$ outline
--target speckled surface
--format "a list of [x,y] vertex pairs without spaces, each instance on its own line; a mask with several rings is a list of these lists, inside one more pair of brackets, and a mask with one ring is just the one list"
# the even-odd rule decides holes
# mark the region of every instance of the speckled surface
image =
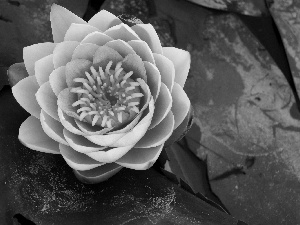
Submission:
[[[282,225],[299,224],[300,187],[299,118],[292,113],[295,106],[295,101],[287,81],[266,50],[250,32],[237,16],[209,10],[183,0],[132,0],[128,1],[116,0],[108,0],[102,7],[123,16],[132,14],[143,21],[153,23],[164,46],[176,46],[190,51],[192,58],[192,66],[185,88],[195,108],[196,122],[202,133],[201,137],[191,137],[201,145],[195,145],[194,152],[199,158],[207,160],[208,174],[212,188],[232,215],[236,216],[250,224],[259,225],[277,224]],[[0,224],[8,224],[15,213],[21,213],[38,224],[80,224],[102,220],[108,224],[202,224],[236,224],[237,221],[203,204],[200,200],[180,189],[152,170],[139,172],[124,170],[107,182],[96,186],[84,185],[78,182],[60,157],[31,152],[17,141],[17,129],[28,114],[18,110],[18,105],[13,101],[9,90],[6,88],[0,92],[0,100],[7,97],[13,104],[0,108],[1,118],[15,118],[0,124],[0,151],[6,151],[0,158],[2,162],[0,169],[0,188],[5,194],[0,195]],[[298,11],[294,12],[295,1],[275,1],[272,12],[276,17],[289,57],[291,67],[296,85],[299,87],[299,70],[297,60],[298,49],[297,32]],[[5,63],[18,59],[7,55]],[[0,26],[8,26],[9,21],[0,21]],[[16,41],[15,50],[20,52],[21,46]],[[8,7],[20,7],[12,4]],[[46,38],[46,34],[41,35]]]
[[227,11],[231,12],[240,13],[245,15],[256,16],[260,16],[268,14],[268,11],[266,3],[264,0],[187,0],[189,1],[199,5],[215,9]]
[[[49,17],[50,9],[52,4],[55,3],[59,4],[67,8],[71,11],[80,16],[83,16],[85,11],[86,11],[88,0],[42,0],[44,1],[36,0],[20,0],[16,1],[4,0],[0,2],[0,67],[3,66],[8,67],[12,64],[18,62],[23,61],[22,52],[23,47],[41,42],[52,41],[52,35]],[[0,76],[5,76],[5,73],[0,72]]]
[[[299,190],[300,182],[300,154],[298,149],[300,145],[299,130],[300,123],[298,117],[293,116],[291,112],[295,106],[295,102],[292,92],[286,79],[266,50],[252,34],[236,15],[212,11],[181,1],[177,1],[171,5],[171,1],[165,0],[160,2],[157,13],[173,19],[177,46],[190,51],[192,58],[192,65],[185,89],[191,100],[195,110],[195,122],[200,127],[202,134],[197,140],[201,145],[193,151],[202,159],[207,160],[208,174],[212,189],[230,212],[250,224],[299,224],[300,194]],[[296,77],[294,82],[299,83]]]
[[125,224],[181,224],[236,225],[239,221],[209,205],[193,195],[185,191],[154,170],[138,171],[124,169],[106,182],[90,185],[84,184],[78,181],[72,171],[60,156],[36,152],[25,147],[17,140],[18,130],[21,123],[28,115],[13,98],[9,86],[0,91],[0,104],[8,107],[0,107],[0,116],[6,120],[0,125],[0,191],[0,224],[7,225],[12,224],[12,216],[18,212],[38,225],[59,224],[63,225],[100,224],[120,225]]

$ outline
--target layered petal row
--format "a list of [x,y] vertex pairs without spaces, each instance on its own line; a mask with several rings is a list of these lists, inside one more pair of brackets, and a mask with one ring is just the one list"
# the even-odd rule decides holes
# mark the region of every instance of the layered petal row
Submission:
[[80,180],[93,183],[103,181],[115,174],[124,167],[139,170],[145,170],[152,166],[159,156],[165,143],[186,117],[190,107],[190,102],[183,89],[190,66],[190,55],[187,51],[171,47],[162,47],[158,35],[151,24],[139,24],[129,27],[114,15],[104,10],[100,11],[87,22],[61,6],[54,4],[51,9],[50,18],[53,37],[53,43],[41,43],[24,48],[23,54],[25,66],[29,75],[12,88],[13,95],[21,106],[32,115],[20,126],[19,139],[24,145],[34,150],[61,155],[69,166],[74,169],[76,175]]

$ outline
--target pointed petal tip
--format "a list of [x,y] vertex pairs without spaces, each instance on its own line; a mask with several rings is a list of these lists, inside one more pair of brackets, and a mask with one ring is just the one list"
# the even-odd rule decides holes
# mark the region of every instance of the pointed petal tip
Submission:
[[54,42],[62,42],[66,33],[67,29],[68,30],[72,23],[82,24],[86,24],[86,21],[76,15],[72,12],[65,8],[54,3],[51,7],[50,18],[52,31],[53,37]]
[[41,125],[40,120],[32,116],[29,116],[21,125],[19,129],[19,133],[18,138],[23,145],[33,150],[34,150],[47,153],[56,154],[60,154],[59,148],[59,144],[48,136],[43,130]]
[[163,55],[173,62],[175,69],[175,82],[176,82],[182,87],[184,87],[185,83],[189,73],[191,61],[191,53],[185,50],[173,47],[163,47]]
[[39,119],[41,107],[39,105],[36,99],[35,95],[39,88],[39,86],[36,80],[35,76],[30,76],[23,79],[16,84],[16,85],[12,87],[12,93],[17,102],[29,113]]
[[117,164],[113,163],[109,163],[91,170],[87,171],[82,171],[74,170],[74,173],[77,178],[82,182],[84,183],[91,184],[99,183],[105,181],[113,176],[120,171],[123,167]]
[[159,156],[162,150],[164,145],[163,144],[158,146],[149,148],[134,148],[121,158],[115,162],[122,166],[131,169],[140,170],[144,170],[148,169],[153,166],[154,162],[155,163]]

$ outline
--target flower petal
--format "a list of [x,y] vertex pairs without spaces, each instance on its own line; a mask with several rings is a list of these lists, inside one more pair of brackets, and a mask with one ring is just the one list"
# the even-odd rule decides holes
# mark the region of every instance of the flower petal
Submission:
[[86,77],[85,73],[83,72],[90,70],[92,63],[91,61],[84,59],[75,59],[66,64],[65,72],[66,76],[66,82],[68,87],[75,87],[80,85],[80,84],[73,81],[75,77],[76,78],[82,78]]
[[[94,143],[101,146],[110,146],[125,135],[127,133],[118,133],[116,134],[111,134],[97,135],[93,135],[85,136],[85,138],[86,138],[93,143]],[[118,146],[112,146],[115,147],[120,147]]]
[[152,52],[150,48],[146,42],[141,40],[131,40],[133,41],[129,41],[128,43],[133,49],[136,53],[138,55],[142,58],[143,61],[147,61],[151,63],[155,64],[154,58]]
[[53,59],[53,54],[46,56],[45,57],[38,60],[35,64],[35,73],[36,79],[38,83],[40,86],[49,80],[49,77],[53,70],[54,70]]
[[175,68],[173,62],[164,56],[159,54],[153,53],[156,65],[160,72],[161,76],[161,81],[167,86],[171,93],[174,84],[175,76]]
[[70,116],[76,119],[79,119],[79,117],[77,113],[78,107],[73,107],[72,105],[76,100],[77,102],[78,98],[77,94],[70,92],[70,89],[72,88],[66,88],[60,92],[57,98],[57,104],[60,109],[69,116]]
[[95,53],[94,57],[93,62],[94,67],[97,68],[100,66],[104,68],[105,68],[109,61],[113,61],[112,68],[114,68],[118,62],[123,60],[123,57],[115,50],[109,47],[105,46],[102,46],[98,48],[98,49]]
[[134,30],[141,40],[145,41],[149,46],[153,53],[163,54],[161,43],[157,34],[154,28],[151,24],[137,24],[133,26],[132,25],[132,30]]
[[174,130],[180,125],[185,118],[190,108],[190,101],[187,95],[181,86],[175,82],[174,87],[172,93],[173,104],[171,110],[173,112],[175,121]]
[[64,38],[64,41],[76,41],[80,42],[89,34],[94,32],[99,31],[98,29],[90,25],[86,24],[82,24],[72,23],[68,30],[67,31]]
[[56,43],[46,42],[45,43],[33,44],[35,45],[28,46],[23,48],[23,57],[26,69],[29,75],[34,75],[34,72],[35,62],[40,59],[48,55],[52,54],[54,49],[56,45]]
[[112,39],[112,38],[105,34],[100,32],[95,32],[88,34],[81,42],[81,44],[88,43],[97,44],[95,45],[102,46],[108,42],[114,39]]
[[194,115],[192,105],[190,105],[189,111],[188,113],[184,119],[179,126],[175,129],[174,129],[172,134],[165,143],[164,146],[166,148],[170,146],[175,142],[179,141],[190,129],[193,123],[193,117]]
[[72,55],[72,60],[79,59],[86,59],[90,61],[93,61],[93,57],[96,51],[99,47],[98,45],[90,43],[85,43],[78,45],[74,51]]
[[140,121],[132,130],[127,133],[121,138],[109,146],[114,147],[118,147],[134,145],[144,136],[149,127],[150,126],[154,111],[154,102],[152,97],[149,103],[149,111],[145,117],[140,120]]
[[31,149],[34,150],[47,153],[58,154],[60,153],[59,150],[58,142],[57,142],[52,139],[47,135],[45,133],[42,128],[40,120],[32,116],[30,116],[24,121],[20,127],[19,131],[19,135],[18,137],[22,144]]
[[155,109],[152,121],[150,126],[149,129],[151,129],[158,125],[167,115],[170,110],[171,110],[172,104],[172,97],[170,92],[169,91],[169,90],[163,82],[160,89],[159,95],[155,103]]
[[138,170],[145,170],[150,168],[155,162],[158,158],[163,148],[163,144],[158,146],[150,148],[134,148],[130,151],[124,156],[115,162],[118,163],[118,164],[127,168]]
[[173,114],[170,110],[167,115],[156,127],[152,129],[147,131],[145,135],[139,141],[135,146],[135,148],[148,148],[155,147],[164,143],[171,135],[173,131],[174,127],[174,118]]
[[50,17],[52,31],[53,37],[54,42],[62,42],[64,39],[67,30],[68,30],[72,23],[82,24],[86,24],[86,22],[82,19],[68,10],[56,4],[53,4],[51,8]]
[[119,159],[123,156],[130,150],[132,149],[134,145],[130,145],[130,146],[119,147],[113,148],[108,148],[102,151],[99,151],[87,153],[85,154],[97,161],[102,162],[109,163],[114,162]]
[[59,108],[58,109],[58,114],[60,121],[65,128],[69,131],[75,134],[80,135],[84,135],[84,133],[79,129],[78,128],[74,120],[74,118],[67,115]]
[[61,143],[65,145],[69,145],[66,141],[64,137],[63,132],[64,127],[62,125],[59,121],[55,120],[50,116],[43,110],[41,110],[40,119],[42,127],[45,133],[51,138],[55,141]]
[[79,44],[79,42],[75,41],[63,41],[65,42],[58,43],[53,52],[53,61],[54,67],[55,69],[61,66],[65,66],[70,60],[71,62],[73,52],[75,49]]
[[99,162],[87,156],[86,154],[80,153],[76,151],[69,146],[63,145],[64,144],[59,144],[59,146],[60,152],[63,157],[69,166],[74,169],[79,170],[89,170],[100,166],[104,164]]
[[47,82],[40,86],[40,87],[36,93],[36,99],[38,103],[45,112],[50,115],[53,119],[58,120],[59,120],[59,118],[57,112],[57,98],[52,89],[49,82]]
[[143,114],[143,111],[147,108],[147,104],[145,104],[143,108],[140,111],[138,115],[136,115],[136,117],[127,125],[123,128],[118,130],[114,130],[110,132],[107,133],[110,134],[115,134],[126,133],[132,129],[139,121]]
[[126,56],[122,62],[122,66],[126,72],[133,71],[133,75],[130,77],[134,79],[140,78],[147,82],[147,78],[146,71],[144,64],[141,58],[141,57],[136,54],[130,54]]
[[116,39],[120,39],[127,42],[131,40],[138,40],[140,39],[138,35],[127,25],[122,23],[122,24],[117,25],[112,27],[108,29],[104,32],[106,34],[112,38],[116,40]]
[[52,89],[52,90],[57,97],[58,95],[63,89],[67,88],[66,79],[65,70],[65,66],[62,66],[58,68],[54,70],[53,70],[49,77],[49,82]]
[[72,133],[66,129],[64,129],[63,132],[63,134],[66,140],[71,147],[75,150],[81,153],[86,153],[93,152],[105,149],[108,147],[103,147],[95,144],[89,141],[84,137],[80,135],[77,135]]
[[94,15],[87,23],[97,28],[102,31],[106,31],[109,28],[122,23],[123,22],[119,19],[113,14],[105,10],[101,10],[101,11]]
[[75,120],[75,122],[80,130],[86,135],[84,136],[91,135],[102,135],[110,131],[113,128],[105,128],[95,125],[97,126],[92,126],[92,125],[86,122],[78,120]]
[[119,40],[113,40],[106,43],[105,46],[107,46],[117,51],[122,57],[126,57],[129,54],[135,54],[135,52],[130,45],[126,42],[122,40],[118,39]]
[[191,59],[190,53],[187,51],[173,47],[163,47],[163,55],[165,56],[172,61],[175,67],[175,82],[176,82],[182,87],[184,87],[185,82],[187,78],[190,67]]
[[152,95],[154,99],[155,102],[159,94],[161,86],[161,76],[159,71],[155,65],[149,62],[144,61],[144,65],[146,70],[147,78],[147,83],[150,89]]
[[85,171],[77,171],[75,170],[74,172],[77,178],[83,182],[88,183],[97,183],[102,182],[108,179],[120,171],[123,167],[117,164],[113,163],[109,163],[93,169]]
[[37,118],[39,118],[41,109],[36,99],[35,94],[38,90],[39,86],[36,80],[35,76],[30,76],[23,79],[17,83],[17,84],[12,87],[12,93],[14,97],[17,101],[26,111],[32,115]]

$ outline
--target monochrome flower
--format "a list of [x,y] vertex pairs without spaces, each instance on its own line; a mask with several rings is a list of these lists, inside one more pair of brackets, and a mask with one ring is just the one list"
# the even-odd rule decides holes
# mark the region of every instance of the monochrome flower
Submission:
[[21,106],[31,114],[22,124],[19,131],[19,139],[26,146],[34,150],[48,153],[61,154],[69,166],[74,169],[76,175],[82,180],[89,182],[99,182],[107,179],[124,167],[139,170],[145,170],[152,166],[159,156],[165,143],[186,117],[190,108],[190,102],[183,88],[190,66],[190,55],[187,51],[171,47],[162,47],[156,32],[151,24],[137,24],[131,27],[125,24],[113,14],[103,10],[86,22],[65,8],[54,4],[51,9],[50,17],[54,43],[41,43],[30,46],[24,48],[23,55],[25,66],[29,76],[23,79],[12,88],[13,95]]

